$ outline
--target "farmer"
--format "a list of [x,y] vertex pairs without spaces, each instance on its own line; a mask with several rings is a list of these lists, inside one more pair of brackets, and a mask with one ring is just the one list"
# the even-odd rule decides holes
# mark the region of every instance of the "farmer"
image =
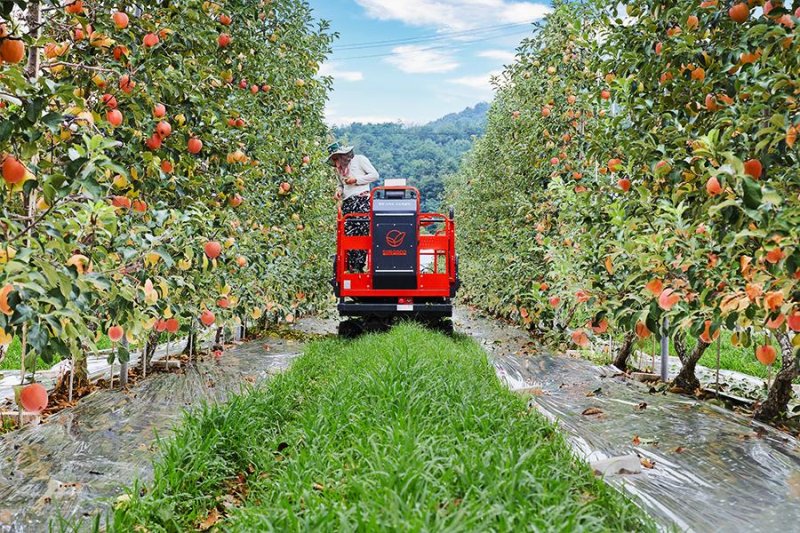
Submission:
[[[379,174],[366,156],[354,154],[353,146],[343,146],[336,141],[328,147],[329,156],[327,162],[335,168],[338,182],[337,189],[334,199],[341,202],[341,208],[344,215],[355,213],[369,213],[369,206],[370,184],[379,180]],[[370,223],[368,219],[347,220],[344,233],[348,236],[368,236]],[[348,269],[352,272],[363,272],[366,265],[367,252],[363,250],[350,250],[348,254]]]

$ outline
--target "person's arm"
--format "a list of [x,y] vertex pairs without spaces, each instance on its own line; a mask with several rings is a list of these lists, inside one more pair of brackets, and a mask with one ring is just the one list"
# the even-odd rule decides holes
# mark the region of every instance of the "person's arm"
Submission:
[[338,200],[342,198],[344,190],[343,192],[344,187],[342,179],[337,172],[337,181],[336,192],[334,198]]
[[367,185],[377,181],[380,177],[378,172],[366,156],[359,156],[359,165],[364,174],[364,175],[357,177],[356,184],[359,185]]

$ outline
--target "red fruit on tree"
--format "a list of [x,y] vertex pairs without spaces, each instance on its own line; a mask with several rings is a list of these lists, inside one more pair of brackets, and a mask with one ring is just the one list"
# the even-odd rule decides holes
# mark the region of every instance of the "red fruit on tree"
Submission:
[[611,172],[616,172],[622,169],[622,161],[617,158],[613,158],[608,161],[608,162],[607,166]]
[[83,4],[83,0],[75,0],[65,6],[65,12],[71,14],[78,14],[82,13],[84,7]]
[[759,346],[756,351],[756,356],[759,362],[766,366],[772,365],[775,361],[777,356],[777,351],[772,345],[766,344],[765,345]]
[[250,88],[250,92],[255,95],[256,94],[259,92],[259,88],[257,85],[253,84]]
[[786,319],[785,315],[779,314],[776,318],[767,320],[766,325],[767,328],[775,330],[782,326]]
[[118,29],[126,29],[129,23],[129,18],[127,14],[123,12],[115,12],[112,17],[113,21],[115,25]]
[[631,182],[628,178],[622,178],[617,181],[619,187],[625,192],[629,191],[631,187]]
[[163,104],[159,103],[154,106],[153,111],[153,116],[156,118],[161,118],[165,116],[166,114],[166,108]]
[[788,326],[792,331],[796,332],[800,332],[800,310],[796,310],[789,314],[787,321]]
[[147,139],[146,144],[147,147],[152,150],[156,150],[160,148],[162,144],[162,139],[157,133],[153,133],[153,135]]
[[120,61],[122,57],[128,54],[129,50],[124,46],[119,45],[114,47],[113,51],[113,55],[116,61]]
[[215,317],[214,313],[208,310],[204,310],[201,314],[200,319],[203,324],[207,327],[209,327],[215,323]]
[[120,326],[116,325],[109,328],[108,333],[109,337],[112,342],[118,342],[122,339],[124,335],[124,329]]
[[590,343],[589,339],[585,331],[581,330],[577,330],[571,333],[571,337],[573,342],[580,347],[589,347]]
[[291,186],[292,185],[287,182],[282,182],[279,187],[279,191],[283,194],[288,194],[291,190]]
[[121,125],[123,121],[123,116],[121,112],[117,109],[113,109],[106,114],[107,121],[114,127],[117,127]]
[[127,74],[125,74],[120,77],[119,84],[119,89],[128,94],[130,94],[136,85],[135,81],[131,80],[130,76]]
[[243,197],[238,194],[237,194],[230,198],[229,203],[231,206],[235,208],[240,206],[243,202]]
[[742,24],[747,21],[750,15],[750,7],[744,2],[736,4],[728,10],[729,17],[736,23]]
[[560,302],[560,298],[556,296],[552,296],[548,301],[552,308],[557,308]]
[[225,14],[221,14],[218,18],[218,21],[222,24],[226,26],[230,25],[232,21],[231,17]]
[[43,411],[48,406],[48,393],[44,386],[38,383],[32,383],[22,388],[19,394],[19,402],[24,411],[38,413]]
[[605,100],[606,100],[610,99],[611,95],[610,91],[608,90],[602,90],[601,93],[601,98]]
[[241,128],[245,126],[245,122],[244,119],[240,118],[237,118],[235,122],[235,126]]
[[692,30],[696,29],[699,25],[699,21],[698,17],[694,15],[690,15],[687,19],[687,28],[691,30]]
[[745,173],[754,178],[758,179],[762,176],[763,169],[762,165],[760,161],[756,159],[752,159],[744,162],[744,167]]
[[188,140],[187,146],[187,150],[192,154],[199,154],[203,147],[202,141],[199,138],[193,137]]
[[717,178],[712,176],[706,183],[706,190],[708,194],[714,196],[720,194],[722,190],[721,184]]
[[223,33],[219,35],[218,39],[218,43],[219,47],[223,48],[227,47],[230,43],[231,41],[231,37],[227,34]]
[[223,297],[219,299],[218,298],[217,304],[220,308],[225,309],[229,308],[230,304],[230,302],[227,297]]
[[6,62],[13,64],[19,63],[25,56],[25,47],[23,42],[18,38],[7,37],[0,41],[0,59]]
[[102,100],[103,104],[107,106],[110,109],[116,109],[118,104],[117,99],[112,95],[107,93],[102,96]]
[[142,200],[137,199],[132,201],[132,206],[135,212],[143,213],[147,211],[148,206],[146,202]]
[[167,174],[168,174],[172,173],[173,169],[173,164],[169,161],[164,159],[161,163],[160,167],[163,172]]
[[215,241],[208,241],[204,246],[204,251],[209,259],[215,259],[220,256],[222,251],[222,247],[220,243]]
[[657,55],[661,55],[662,53],[663,47],[663,43],[661,42],[657,42],[655,46],[655,52]]
[[658,300],[658,304],[661,309],[668,311],[677,304],[680,300],[680,296],[671,288],[667,288],[661,292]]
[[165,139],[171,135],[172,129],[170,123],[166,121],[162,121],[157,124],[156,131],[159,136],[163,139]]
[[143,45],[148,48],[155,46],[159,42],[159,38],[157,34],[149,33],[145,35],[143,41]]
[[17,160],[14,156],[8,155],[3,162],[2,171],[5,182],[10,185],[14,185],[22,182],[25,176],[26,170],[25,166]]
[[166,320],[165,326],[168,333],[173,334],[177,333],[179,329],[179,322],[176,318],[171,318]]

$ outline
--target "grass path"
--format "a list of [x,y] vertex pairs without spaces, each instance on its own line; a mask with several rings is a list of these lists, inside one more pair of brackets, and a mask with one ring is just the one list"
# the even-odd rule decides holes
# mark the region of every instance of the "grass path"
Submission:
[[399,530],[405,531],[524,530],[570,531],[583,530],[654,530],[654,526],[634,504],[596,478],[574,455],[555,428],[534,412],[529,412],[524,399],[508,391],[497,379],[482,350],[469,339],[454,340],[411,326],[402,326],[385,335],[365,337],[350,344],[331,339],[315,343],[287,371],[264,386],[226,403],[190,413],[173,439],[163,442],[163,455],[155,467],[154,483],[144,491],[134,486],[131,500],[115,513],[112,531],[130,531],[140,525],[151,531],[180,531],[214,523],[225,531],[354,531]]

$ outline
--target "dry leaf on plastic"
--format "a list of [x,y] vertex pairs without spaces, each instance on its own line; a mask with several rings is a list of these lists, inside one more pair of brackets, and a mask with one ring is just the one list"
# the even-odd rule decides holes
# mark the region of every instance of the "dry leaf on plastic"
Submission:
[[582,412],[582,415],[586,416],[599,415],[604,413],[601,409],[595,407],[591,407],[586,409]]

